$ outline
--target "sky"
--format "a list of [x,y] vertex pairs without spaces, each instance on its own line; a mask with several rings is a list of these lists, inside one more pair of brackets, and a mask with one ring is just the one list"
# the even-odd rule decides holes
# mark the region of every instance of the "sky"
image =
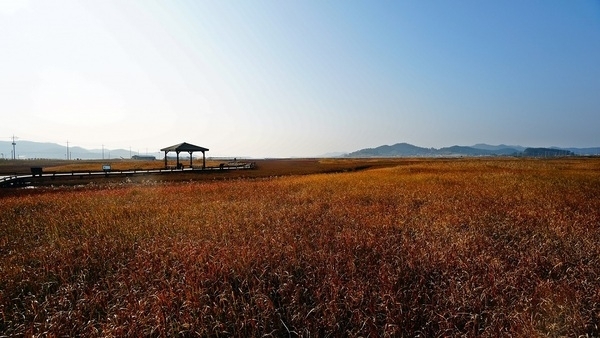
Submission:
[[0,0],[0,138],[8,142],[13,135],[22,140],[56,143],[93,149],[129,149],[151,153],[170,145],[186,142],[209,148],[208,156],[269,157],[315,156],[403,142],[425,147],[437,147],[483,143],[531,146],[590,147],[600,145],[600,1],[509,0],[505,1],[364,1],[350,0],[254,1],[50,0]]

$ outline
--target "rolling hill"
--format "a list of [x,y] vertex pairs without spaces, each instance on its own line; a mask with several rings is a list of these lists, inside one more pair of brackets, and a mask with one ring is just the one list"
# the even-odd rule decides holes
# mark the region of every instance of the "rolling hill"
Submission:
[[459,157],[463,156],[467,157],[488,156],[561,156],[584,155],[600,155],[600,148],[560,148],[556,147],[546,148],[530,148],[517,145],[497,145],[477,144],[473,146],[460,146],[456,145],[437,149],[420,147],[406,143],[398,143],[393,145],[384,145],[374,148],[366,148],[347,154],[346,157],[354,158],[367,157]]

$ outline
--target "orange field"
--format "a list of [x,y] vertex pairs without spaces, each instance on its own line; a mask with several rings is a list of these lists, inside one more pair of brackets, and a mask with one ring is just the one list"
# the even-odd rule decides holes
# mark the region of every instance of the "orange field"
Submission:
[[[275,170],[261,176],[261,166],[248,178],[167,182],[147,180],[136,184],[108,184],[87,188],[75,187],[0,190],[0,336],[280,336],[594,336],[600,336],[600,159],[544,159],[381,160],[389,168],[372,161],[332,160],[332,168],[353,170],[346,172],[311,174],[307,167],[288,177]],[[326,161],[312,161],[325,172]]]

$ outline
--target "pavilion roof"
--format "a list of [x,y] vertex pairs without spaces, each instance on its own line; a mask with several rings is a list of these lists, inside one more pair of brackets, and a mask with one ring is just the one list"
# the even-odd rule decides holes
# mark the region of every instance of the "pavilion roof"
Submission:
[[200,152],[208,151],[209,149],[191,144],[185,142],[168,147],[167,147],[160,150],[168,152],[172,151],[179,152],[189,152],[202,151]]

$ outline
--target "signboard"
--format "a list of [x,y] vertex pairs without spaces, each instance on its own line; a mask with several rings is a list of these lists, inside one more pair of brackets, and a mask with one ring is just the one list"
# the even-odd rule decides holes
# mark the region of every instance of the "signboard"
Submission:
[[102,168],[103,171],[111,171],[111,165],[103,165]]

